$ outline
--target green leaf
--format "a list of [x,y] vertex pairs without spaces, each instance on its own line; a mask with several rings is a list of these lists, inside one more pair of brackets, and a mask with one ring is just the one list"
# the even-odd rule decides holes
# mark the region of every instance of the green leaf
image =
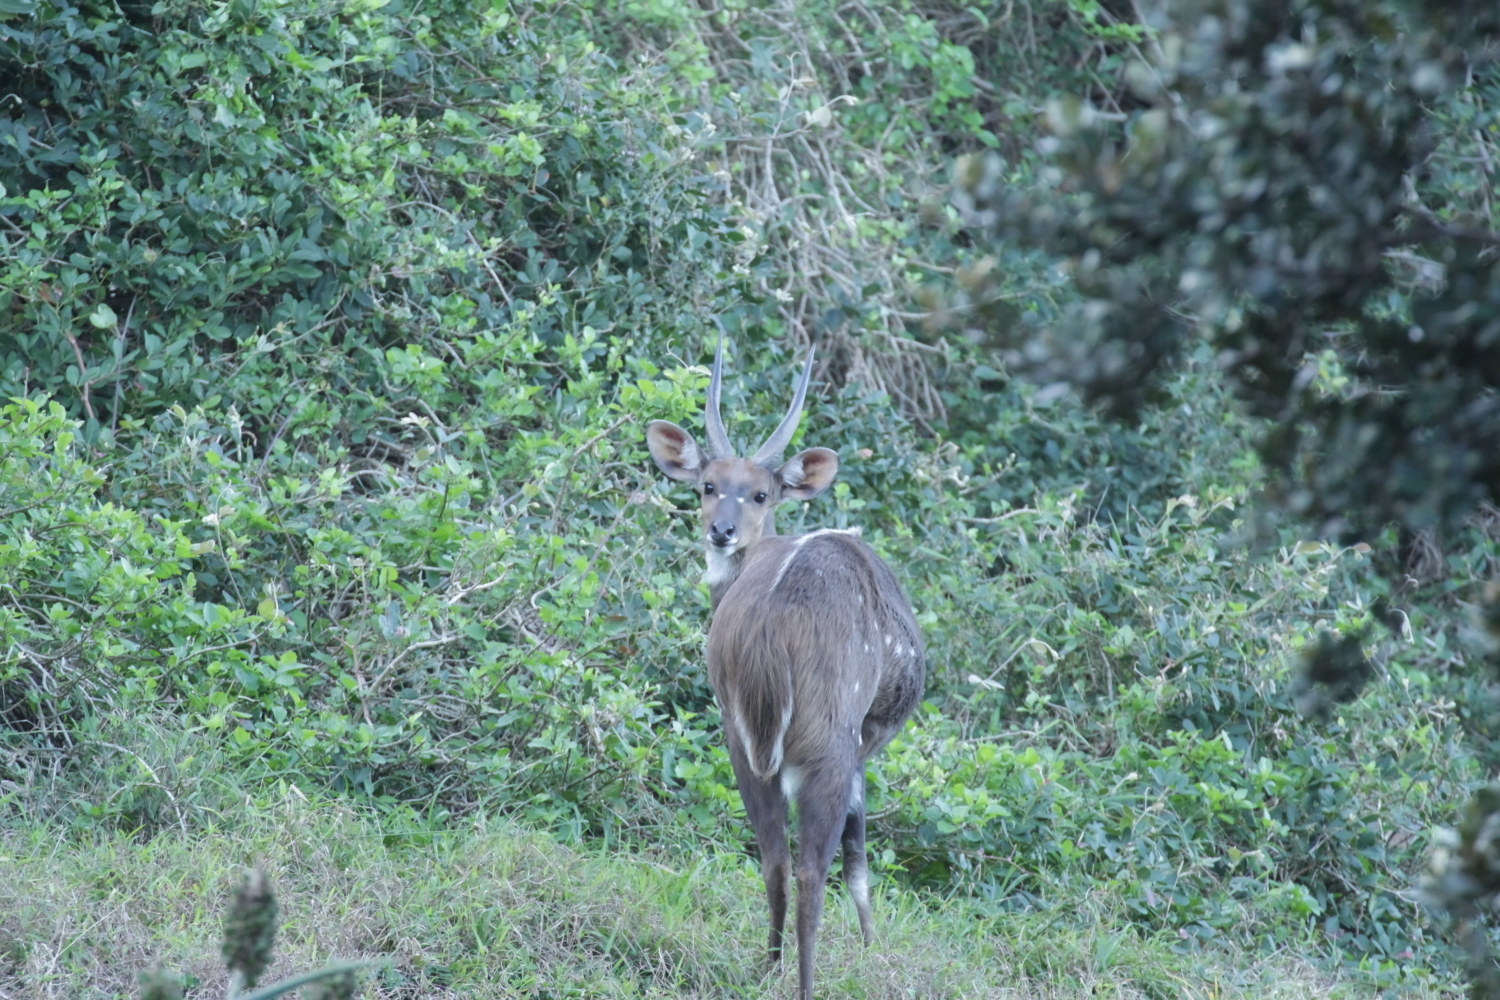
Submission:
[[89,316],[89,321],[96,329],[113,329],[118,321],[118,317],[111,307],[102,302],[97,305]]

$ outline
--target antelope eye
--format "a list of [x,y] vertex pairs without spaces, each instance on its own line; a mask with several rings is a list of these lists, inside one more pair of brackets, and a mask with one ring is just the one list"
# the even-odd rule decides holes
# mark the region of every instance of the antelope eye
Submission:
[[763,504],[767,499],[767,494],[764,492],[759,492],[754,495],[754,501],[758,504]]
[[702,489],[703,495],[707,496],[715,493],[715,487],[713,483],[704,483]]

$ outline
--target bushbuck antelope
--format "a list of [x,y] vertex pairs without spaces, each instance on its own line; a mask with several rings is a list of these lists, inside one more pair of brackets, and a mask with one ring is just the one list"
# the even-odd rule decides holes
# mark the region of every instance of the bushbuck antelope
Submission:
[[866,945],[873,941],[865,841],[865,762],[891,740],[921,697],[926,669],[921,633],[897,578],[855,530],[820,530],[798,536],[777,536],[773,524],[774,507],[784,499],[810,500],[831,485],[839,466],[836,452],[825,448],[807,448],[784,463],[780,460],[798,424],[813,364],[810,350],[789,410],[773,434],[749,459],[735,457],[719,413],[723,340],[713,363],[705,413],[707,451],[675,423],[657,420],[647,426],[648,447],[657,465],[671,478],[694,483],[700,495],[713,618],[708,639],[708,675],[721,710],[732,766],[761,854],[770,914],[770,961],[779,961],[786,913],[790,856],[787,840],[788,804],[795,800],[800,818],[797,869],[797,935],[800,997],[811,999],[816,936],[823,909],[827,872],[841,838],[845,873]]

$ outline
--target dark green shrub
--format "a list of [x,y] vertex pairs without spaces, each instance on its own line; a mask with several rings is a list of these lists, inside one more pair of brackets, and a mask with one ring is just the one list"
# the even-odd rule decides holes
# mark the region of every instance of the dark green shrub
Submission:
[[[859,216],[849,238],[799,255],[794,230],[815,214],[753,215],[707,160],[725,150],[682,80],[705,66],[646,69],[599,54],[579,13],[439,6],[63,8],[0,22],[0,72],[21,82],[0,154],[1,289],[0,462],[0,639],[4,778],[28,789],[27,814],[84,831],[225,822],[203,774],[254,790],[304,783],[367,800],[391,815],[505,813],[565,836],[656,847],[746,842],[702,666],[701,564],[685,494],[660,481],[639,442],[645,420],[699,421],[706,336],[716,318],[732,333],[730,433],[750,438],[783,401],[796,341],[815,333],[832,361],[800,435],[842,453],[841,481],[827,499],[782,513],[782,530],[856,523],[902,573],[929,639],[928,704],[872,775],[873,841],[886,873],[1009,908],[1116,907],[1187,946],[1230,933],[1273,947],[1344,944],[1398,976],[1438,962],[1408,896],[1431,820],[1474,777],[1467,747],[1427,679],[1450,637],[1412,616],[1423,645],[1385,648],[1377,696],[1325,724],[1300,720],[1289,703],[1289,655],[1325,627],[1359,635],[1381,588],[1365,579],[1363,551],[1292,547],[1261,561],[1236,544],[1241,508],[1257,481],[1249,427],[1201,369],[1164,385],[1136,428],[1112,429],[1065,398],[1037,394],[942,347],[887,305],[915,265],[889,268],[870,293],[812,265],[841,255],[928,251],[945,267],[963,258],[956,229]],[[915,54],[900,75],[868,83],[847,131],[868,146],[887,125],[876,95],[916,92],[957,42],[907,7],[863,42]],[[777,106],[774,60],[757,64],[737,118],[713,114],[747,133],[823,107],[809,91]],[[774,165],[790,204],[812,204],[831,174],[800,174],[815,134],[807,120],[798,153]],[[1002,250],[1010,280],[1042,283],[1020,306],[1045,315],[1060,294],[1032,259]],[[893,166],[843,189],[872,203],[912,193]],[[941,119],[975,129],[965,84],[947,76]],[[774,291],[805,277],[821,297],[783,301]],[[67,747],[61,776],[41,763]],[[845,51],[818,72],[860,61]]]

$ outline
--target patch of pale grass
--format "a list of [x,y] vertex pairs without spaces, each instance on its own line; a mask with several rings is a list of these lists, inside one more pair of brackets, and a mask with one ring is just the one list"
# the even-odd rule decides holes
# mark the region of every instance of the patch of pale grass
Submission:
[[[341,804],[309,804],[294,793],[232,832],[164,833],[143,842],[121,835],[81,840],[45,826],[0,832],[0,998],[7,1000],[97,1000],[135,996],[135,971],[158,964],[201,983],[189,996],[221,997],[225,981],[218,957],[222,908],[247,862],[262,858],[281,902],[282,924],[275,961],[263,983],[315,967],[332,958],[389,958],[388,970],[362,987],[366,998],[596,997],[601,998],[794,997],[794,962],[768,972],[763,957],[765,912],[759,877],[747,859],[719,854],[665,860],[574,851],[499,823],[440,833],[391,827]],[[1125,928],[1092,931],[1037,917],[980,917],[957,901],[939,902],[886,882],[876,899],[880,939],[872,950],[862,948],[851,909],[841,894],[830,900],[819,952],[819,995],[887,1000],[923,997],[1041,1000],[1084,998],[1339,998],[1371,995],[1368,984],[1336,977],[1295,959],[1253,960],[1231,954],[1182,956]]]

